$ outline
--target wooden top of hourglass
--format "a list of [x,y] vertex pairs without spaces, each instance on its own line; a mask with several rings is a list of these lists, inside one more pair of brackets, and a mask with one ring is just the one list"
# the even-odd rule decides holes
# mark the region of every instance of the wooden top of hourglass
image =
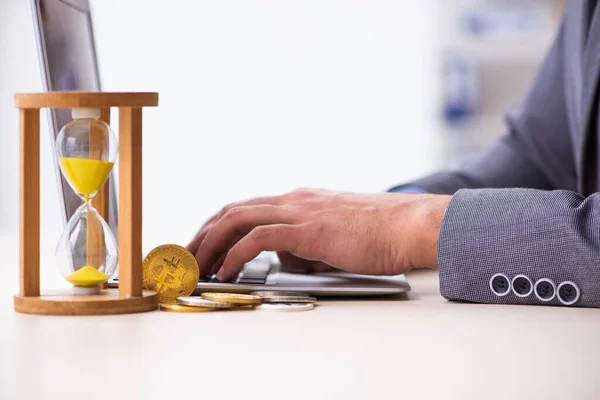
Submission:
[[[156,310],[157,306],[156,293],[142,290],[142,185],[142,107],[158,107],[158,93],[62,92],[45,92],[43,93],[15,94],[14,103],[20,112],[20,293],[14,299],[15,310],[23,313],[66,315],[113,314]],[[119,218],[118,222],[119,288],[103,290],[99,295],[81,296],[65,293],[40,293],[40,108],[96,108],[102,110],[102,119],[110,125],[110,108],[119,107]]]
[[148,92],[45,92],[39,93],[15,94],[15,107],[22,109],[63,108],[101,108],[124,107],[138,108],[145,107],[154,107],[158,106],[158,93]]

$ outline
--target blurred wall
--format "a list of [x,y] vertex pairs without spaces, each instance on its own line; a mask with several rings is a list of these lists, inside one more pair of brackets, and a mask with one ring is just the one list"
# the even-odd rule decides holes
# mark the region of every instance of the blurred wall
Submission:
[[[31,11],[28,0],[0,0],[0,232],[16,232],[18,228],[19,204],[19,178],[18,174],[19,160],[19,113],[14,107],[13,96],[15,92],[25,92],[40,91],[42,87],[41,75],[38,62]],[[62,229],[60,216],[55,173],[52,164],[52,157],[45,113],[42,113],[41,150],[41,219],[42,229],[56,231]]]
[[441,69],[444,73],[440,92],[445,123],[439,133],[438,145],[443,147],[440,160],[445,166],[455,166],[474,156],[505,132],[505,116],[508,110],[514,109],[526,94],[542,60],[556,35],[558,25],[564,9],[564,0],[438,0]]
[[[144,121],[144,229],[160,242],[185,242],[205,219],[227,202],[260,195],[275,194],[303,186],[359,191],[380,191],[396,183],[422,175],[437,166],[432,142],[437,116],[436,6],[434,1],[260,1],[244,0],[228,1],[92,0],[103,90],[160,91],[160,108],[146,110]],[[41,90],[29,2],[0,0],[0,205],[0,231],[18,230],[18,112],[11,107],[13,92]],[[44,118],[42,136],[42,210],[44,230],[53,232],[62,230]]]

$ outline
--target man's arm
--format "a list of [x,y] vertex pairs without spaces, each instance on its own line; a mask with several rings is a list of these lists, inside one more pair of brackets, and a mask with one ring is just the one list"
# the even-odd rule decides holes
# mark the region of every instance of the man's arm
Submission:
[[[441,294],[449,299],[486,303],[561,305],[573,301],[573,306],[600,307],[600,193],[585,198],[571,191],[544,191],[528,189],[459,190],[453,197],[445,213],[438,241],[438,262]],[[559,295],[558,286],[564,282],[570,282],[562,287],[563,293]]]
[[449,299],[486,303],[565,305],[580,307],[600,307],[600,193],[585,198],[571,191],[544,191],[532,189],[462,189],[452,196],[420,194],[359,194],[312,190],[300,190],[279,196],[253,199],[226,206],[201,229],[188,248],[195,255],[203,275],[213,268],[220,280],[229,282],[245,264],[264,251],[286,252],[299,260],[331,266],[355,273],[389,275],[399,274],[418,267],[439,268],[441,294]]
[[541,189],[545,190],[560,189],[576,190],[576,172],[569,129],[565,97],[564,54],[564,21],[554,42],[535,78],[530,90],[520,107],[507,116],[508,133],[480,155],[454,171],[440,172],[408,184],[424,189],[428,193],[451,194],[462,188],[512,188],[517,187]]
[[[576,192],[576,175],[566,107],[565,88],[565,29],[563,24],[524,104],[510,119],[510,133],[487,152],[455,173],[436,175],[414,183],[435,192],[453,192],[453,197],[446,210],[439,236],[437,251],[441,293],[448,299],[487,303],[569,305],[600,308],[600,193],[584,198]],[[514,188],[510,189],[460,189],[479,188]]]

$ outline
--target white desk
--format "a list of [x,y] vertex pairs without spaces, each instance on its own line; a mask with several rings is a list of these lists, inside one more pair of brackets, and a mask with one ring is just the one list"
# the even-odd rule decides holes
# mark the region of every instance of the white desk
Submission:
[[[320,301],[318,309],[309,312],[283,313],[253,311],[182,314],[160,312],[102,317],[61,317],[22,315],[14,312],[12,296],[17,290],[18,265],[16,235],[0,238],[0,252],[5,255],[0,271],[7,275],[0,300],[0,399],[208,399],[212,398],[283,399],[377,399],[381,398],[492,399],[596,399],[600,397],[600,310],[565,308],[478,305],[447,302],[439,294],[436,273],[420,272],[408,275],[414,290],[408,295],[376,300]],[[52,268],[42,268],[43,279],[57,275]],[[53,256],[51,246],[43,257]]]

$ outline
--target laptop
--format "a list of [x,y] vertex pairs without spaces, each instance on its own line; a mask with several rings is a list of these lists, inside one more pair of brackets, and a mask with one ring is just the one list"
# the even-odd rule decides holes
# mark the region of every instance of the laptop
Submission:
[[[44,90],[49,91],[101,91],[90,6],[88,0],[31,0]],[[306,273],[281,264],[274,253],[265,252],[252,261],[246,264],[236,278],[229,282],[219,282],[214,275],[201,279],[198,283],[195,293],[211,291],[222,291],[244,293],[260,290],[298,291],[321,296],[341,296],[382,295],[396,294],[409,291],[410,287],[404,275],[390,276],[369,276],[349,273],[337,270],[315,273]],[[65,224],[82,202],[75,194],[59,171],[58,163],[54,162],[57,177],[63,222]],[[62,126],[71,120],[70,110],[47,109],[52,147]],[[107,223],[117,239],[118,207],[115,181],[112,175],[107,182],[109,197],[109,212]],[[118,287],[118,270],[108,282],[108,287]]]

